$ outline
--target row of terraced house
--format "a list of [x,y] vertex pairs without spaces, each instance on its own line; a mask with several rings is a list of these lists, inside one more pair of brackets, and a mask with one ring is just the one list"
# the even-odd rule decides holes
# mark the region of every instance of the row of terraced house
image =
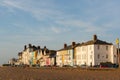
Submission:
[[22,52],[18,53],[19,59],[18,60],[19,64],[30,65],[28,66],[36,65],[45,66],[52,65],[50,66],[55,65],[56,65],[55,61],[56,63],[56,51],[54,50],[50,50],[46,48],[46,45],[44,48],[40,48],[40,46],[37,47],[33,45],[33,47],[30,43],[27,48],[26,44],[24,47],[24,50]]
[[25,44],[24,49],[24,50],[18,54],[19,58],[16,63],[16,64],[20,65],[21,64],[28,65],[32,65],[49,66],[61,66],[61,67],[65,65],[73,66],[78,65],[78,66],[83,65],[91,66],[98,65],[102,62],[107,62],[116,63],[114,64],[118,63],[117,49],[116,46],[111,43],[106,42],[98,39],[97,36],[98,35],[93,35],[93,36],[92,40],[86,42],[80,43],[72,42],[72,44],[70,45],[64,44],[64,47],[62,49],[55,51],[57,50],[49,50],[46,46],[43,48],[39,47],[41,46],[36,47],[36,46],[29,44],[27,47]]

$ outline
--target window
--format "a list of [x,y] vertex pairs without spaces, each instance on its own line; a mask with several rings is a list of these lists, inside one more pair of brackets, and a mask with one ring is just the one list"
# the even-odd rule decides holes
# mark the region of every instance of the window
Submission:
[[91,46],[89,48],[91,51]]
[[92,62],[90,62],[90,66],[92,67]]
[[79,59],[81,59],[81,55],[79,55]]
[[100,49],[100,45],[97,46],[98,50]]
[[86,59],[86,55],[84,55],[84,59]]
[[108,46],[106,46],[106,50],[108,50]]
[[69,57],[69,60],[71,60],[71,57]]
[[98,57],[99,60],[100,57],[99,53],[97,57]]
[[86,62],[84,62],[84,65],[86,65]]
[[90,59],[92,59],[92,55],[90,55]]
[[91,51],[91,55],[93,52],[94,51]]
[[62,60],[61,56],[60,59],[61,60]]
[[86,46],[82,46],[82,51],[86,51]]
[[82,56],[82,59],[86,59],[86,55],[84,53]]
[[82,55],[82,59],[84,59],[84,55]]
[[108,58],[108,54],[106,54],[106,60]]
[[84,51],[84,47],[82,47],[82,51]]

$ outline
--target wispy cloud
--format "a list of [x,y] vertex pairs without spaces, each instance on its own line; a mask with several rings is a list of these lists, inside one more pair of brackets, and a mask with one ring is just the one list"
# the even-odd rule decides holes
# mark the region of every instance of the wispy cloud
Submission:
[[97,32],[101,30],[101,28],[100,27],[95,25],[91,22],[84,22],[80,20],[74,20],[70,19],[72,20],[59,21],[57,23],[64,26],[69,27],[67,28],[73,27],[78,28],[86,32]]
[[66,27],[58,27],[54,26],[54,28],[52,25],[51,29],[53,32],[59,34],[60,33],[69,32],[70,30],[70,28]]
[[51,28],[53,32],[58,33],[60,33],[62,31],[56,27],[53,27]]
[[[92,0],[84,1],[87,3],[88,7],[85,11],[82,10],[85,15],[83,16],[88,16],[85,21],[83,18],[79,19],[75,19],[74,17],[80,16],[77,14],[78,15],[68,14],[64,12],[66,11],[62,11],[58,9],[57,8],[57,4],[56,6],[53,0],[49,1],[49,0],[46,1],[48,2],[44,1],[39,1],[37,2],[32,0],[26,1],[28,0],[19,0],[21,1],[15,0],[5,0],[3,1],[2,1],[1,5],[7,7],[9,9],[13,10],[14,13],[14,10],[18,9],[22,10],[26,12],[36,19],[41,22],[41,21],[45,21],[48,25],[45,26],[47,26],[49,25],[50,28],[49,29],[51,28],[51,32],[52,31],[56,33],[60,33],[66,31],[70,31],[73,27],[81,29],[86,32],[95,32],[93,33],[101,32],[105,32],[107,29],[107,27],[113,27],[111,26],[115,25],[117,26],[115,22],[119,20],[113,19],[113,16],[114,16],[115,18],[116,14],[120,13],[120,11],[117,9],[120,7],[113,7],[116,5],[116,1],[114,4],[113,1],[102,1],[98,2],[97,0]],[[33,33],[37,32],[31,28],[26,26],[27,29],[26,30],[28,29],[29,32]],[[70,30],[68,30],[64,28],[68,28]],[[99,23],[100,25],[96,24]],[[96,6],[98,7],[93,7]],[[113,22],[112,19],[114,20]],[[60,26],[62,27],[57,27]],[[104,26],[104,31],[103,29]],[[107,19],[106,17],[107,15]],[[23,24],[22,26],[24,26]]]
[[52,2],[48,1],[49,2],[43,1],[38,1],[39,4],[38,5],[36,1],[29,0],[31,1],[19,0],[21,1],[13,0],[4,0],[2,3],[2,5],[10,9],[12,8],[13,9],[19,9],[27,12],[37,19],[39,20],[54,19],[59,18],[59,15],[62,13],[60,11],[55,9],[53,6],[54,4],[53,5],[52,0],[50,1]]
[[[78,40],[79,41],[88,39],[88,37],[94,34],[97,34],[103,37],[104,34],[104,40],[109,40],[114,41],[115,37],[119,37],[120,31],[120,23],[120,15],[119,17],[120,12],[119,7],[120,9],[120,4],[119,6],[120,1],[118,0],[71,0],[69,1],[61,0],[14,0],[1,0],[0,3],[0,31],[1,41],[2,47],[4,44],[4,49],[1,49],[0,51],[4,50],[6,53],[10,53],[10,51],[13,50],[11,53],[15,52],[14,51],[14,46],[9,48],[8,47],[6,48],[6,46],[17,45],[15,48],[19,48],[17,46],[21,44],[23,45],[29,43],[44,44],[53,48],[53,49],[56,48],[61,45],[65,42],[70,42],[74,40]],[[8,51],[5,49],[10,49]],[[52,43],[57,43],[55,44]]]

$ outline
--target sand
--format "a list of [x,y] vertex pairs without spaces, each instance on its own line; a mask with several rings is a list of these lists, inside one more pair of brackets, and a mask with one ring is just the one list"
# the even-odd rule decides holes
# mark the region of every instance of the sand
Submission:
[[0,67],[0,80],[120,80],[120,69],[113,69],[97,70],[93,70],[95,69],[90,70],[86,69],[74,68],[29,68],[13,67]]

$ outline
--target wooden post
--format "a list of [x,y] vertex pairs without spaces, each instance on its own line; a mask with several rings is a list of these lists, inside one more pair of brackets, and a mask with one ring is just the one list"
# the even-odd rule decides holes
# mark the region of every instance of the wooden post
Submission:
[[119,42],[118,44],[118,51],[117,55],[118,59],[118,63],[120,66],[119,59]]
[[120,64],[119,61],[119,38],[116,39],[117,49],[118,47],[117,52],[117,64]]

